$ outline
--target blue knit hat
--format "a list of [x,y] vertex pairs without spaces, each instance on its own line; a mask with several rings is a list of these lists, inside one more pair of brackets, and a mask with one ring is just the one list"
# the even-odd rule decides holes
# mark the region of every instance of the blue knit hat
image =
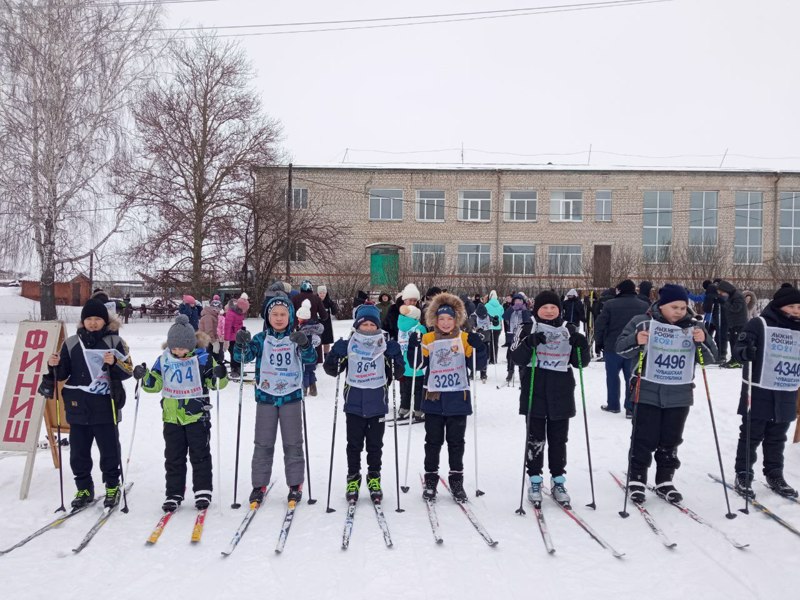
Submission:
[[659,307],[665,304],[677,301],[689,302],[688,294],[685,288],[682,286],[674,284],[665,284],[659,291],[659,298],[657,304]]
[[357,308],[355,313],[354,328],[359,329],[360,325],[367,321],[374,323],[379,329],[381,328],[380,315],[380,310],[375,305],[367,304],[363,304]]
[[313,286],[311,281],[309,280],[303,280],[300,287],[300,291],[305,292],[313,292]]

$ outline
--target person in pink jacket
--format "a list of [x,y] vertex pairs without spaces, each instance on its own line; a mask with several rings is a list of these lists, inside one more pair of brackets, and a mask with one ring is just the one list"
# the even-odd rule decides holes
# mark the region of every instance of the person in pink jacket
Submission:
[[231,370],[230,377],[237,379],[241,377],[240,368],[240,363],[234,359],[234,350],[236,335],[243,327],[244,320],[249,310],[249,300],[246,294],[244,292],[237,300],[231,301],[225,314],[224,331],[224,339],[229,344]]

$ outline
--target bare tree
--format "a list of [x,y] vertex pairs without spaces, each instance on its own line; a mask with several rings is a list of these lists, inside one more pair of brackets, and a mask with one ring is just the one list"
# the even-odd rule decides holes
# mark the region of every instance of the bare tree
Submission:
[[[127,205],[109,200],[106,178],[111,159],[126,146],[126,110],[132,96],[148,75],[155,46],[154,33],[159,13],[156,3],[89,3],[80,0],[40,1],[34,0],[0,1],[0,189],[6,209],[0,215],[0,257],[5,262],[27,260],[34,254],[41,272],[41,313],[43,319],[56,319],[54,283],[58,268],[85,259],[91,251],[105,243],[119,228]],[[95,219],[102,212],[107,218]]]
[[276,146],[280,133],[279,123],[264,116],[259,95],[249,87],[254,75],[244,52],[236,42],[220,40],[206,33],[191,40],[176,40],[168,47],[166,68],[171,72],[167,77],[151,83],[136,101],[134,116],[138,134],[138,152],[135,158],[131,155],[120,165],[117,192],[138,208],[146,224],[142,240],[133,247],[133,256],[142,265],[159,265],[171,270],[188,272],[192,287],[201,287],[208,270],[224,271],[230,269],[231,248],[237,245],[240,229],[247,222],[253,202],[250,166],[274,163],[278,152]]

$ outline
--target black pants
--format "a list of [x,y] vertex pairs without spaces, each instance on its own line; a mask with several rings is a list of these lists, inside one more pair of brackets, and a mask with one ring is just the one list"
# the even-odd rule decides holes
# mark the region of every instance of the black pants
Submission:
[[113,487],[119,485],[120,475],[120,452],[116,428],[113,423],[98,425],[80,425],[70,424],[70,464],[74,477],[77,489],[94,489],[92,477],[93,462],[91,453],[92,443],[96,441],[100,454],[100,467],[102,474],[102,479],[106,486]]
[[192,465],[193,492],[197,493],[205,491],[212,492],[212,463],[210,447],[210,423],[207,419],[186,425],[180,425],[169,423],[163,423],[163,433],[165,445],[166,496],[177,495],[183,497],[186,485],[187,465],[187,451]]
[[540,418],[530,417],[529,422],[529,428],[527,445],[526,466],[528,475],[541,475],[543,468],[545,442],[547,443],[548,457],[548,466],[552,477],[556,477],[564,474],[567,460],[567,447],[569,424],[569,419],[552,420],[547,418]]
[[366,443],[368,472],[380,472],[382,465],[382,452],[385,424],[380,416],[365,418],[355,414],[346,413],[347,445],[346,449],[348,468],[348,474],[360,473],[361,467],[361,453]]
[[229,348],[230,356],[230,368],[231,372],[241,373],[241,368],[240,363],[234,359],[234,354],[235,342],[230,342]]
[[[412,377],[408,376],[405,376],[400,382],[400,392],[401,396],[400,409],[410,410],[412,391]],[[423,389],[423,376],[419,375],[414,378],[414,411],[420,411]]]
[[[515,366],[516,366],[510,354],[511,349],[509,345],[506,352],[507,370],[507,378],[511,378],[514,372]],[[520,372],[521,374],[521,369]]]
[[492,329],[491,331],[492,339],[490,344],[489,355],[489,364],[495,364],[497,361],[499,345],[499,341],[501,330],[499,329],[496,330]]
[[438,472],[441,447],[446,441],[448,447],[449,465],[450,471],[463,471],[463,459],[465,447],[465,437],[467,421],[467,415],[448,416],[426,413],[425,422],[425,452],[424,467],[426,472]]
[[[731,354],[731,359],[733,359],[733,348],[738,338],[739,334],[742,330],[742,327],[730,327],[727,331],[726,342],[725,351],[726,349],[725,355],[727,355],[727,343],[730,342]],[[720,357],[722,354],[720,351]]]
[[637,408],[631,465],[631,480],[646,482],[648,469],[654,454],[657,467],[655,482],[657,484],[672,480],[674,473],[681,465],[677,455],[678,446],[682,443],[682,435],[690,406],[663,409],[652,405],[639,403]]
[[745,473],[753,474],[753,467],[757,460],[757,448],[763,444],[763,474],[768,475],[783,474],[784,462],[784,449],[791,422],[777,422],[758,419],[751,419],[750,434],[750,457],[746,460],[747,427],[746,422],[746,416],[743,415],[736,455],[735,468],[736,473]]

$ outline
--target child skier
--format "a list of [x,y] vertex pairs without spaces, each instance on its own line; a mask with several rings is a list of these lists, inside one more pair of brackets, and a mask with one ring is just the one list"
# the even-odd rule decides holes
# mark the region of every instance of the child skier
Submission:
[[[469,317],[469,323],[471,330],[479,334],[489,349],[491,350],[493,341],[493,336],[492,332],[493,320],[489,315],[488,311],[485,305],[481,303],[477,305],[474,311]],[[487,372],[485,367],[480,372],[480,378],[483,384],[487,382]],[[491,356],[491,351],[488,355]]]
[[48,360],[48,366],[57,367],[55,377],[45,374],[39,391],[45,397],[52,398],[58,381],[65,381],[62,394],[66,418],[70,426],[70,463],[78,492],[70,505],[77,510],[94,501],[95,492],[92,477],[92,440],[96,441],[100,454],[100,466],[105,487],[104,507],[110,508],[118,504],[120,493],[120,449],[117,424],[121,417],[120,412],[125,403],[125,393],[121,381],[131,377],[133,368],[127,344],[118,334],[120,323],[110,319],[107,307],[99,299],[89,299],[81,310],[81,321],[76,334],[65,339],[59,354],[52,354]]
[[[317,349],[321,342],[320,336],[324,333],[324,326],[316,320],[311,318],[311,301],[305,298],[297,312],[298,326],[298,330],[304,333],[311,340],[313,348]],[[317,362],[310,364],[305,364],[303,372],[303,384],[304,394],[312,396],[317,396],[316,377],[316,372]]]
[[635,392],[629,472],[630,480],[627,492],[634,503],[644,503],[647,474],[654,452],[656,464],[655,489],[657,494],[670,502],[679,503],[683,498],[674,485],[673,478],[681,463],[677,455],[689,409],[693,403],[693,378],[698,346],[703,354],[704,364],[711,364],[716,360],[717,349],[702,323],[694,320],[688,309],[688,293],[681,285],[667,284],[659,292],[659,299],[646,314],[634,316],[625,327],[617,340],[616,352],[626,358],[638,358],[642,365],[638,383],[639,389]]
[[141,364],[134,369],[134,376],[143,378],[143,390],[149,393],[162,393],[162,410],[165,466],[166,496],[161,508],[165,512],[175,511],[184,499],[187,470],[187,452],[192,465],[193,489],[196,509],[201,510],[208,508],[212,495],[212,463],[210,447],[210,409],[209,390],[222,389],[228,384],[226,366],[217,363],[207,349],[209,345],[208,335],[201,331],[195,332],[187,316],[180,314],[168,331],[165,350],[148,371]]
[[[780,495],[796,499],[798,492],[785,481],[783,474],[785,445],[790,424],[796,418],[796,404],[800,378],[797,368],[800,357],[800,291],[792,286],[779,288],[760,316],[750,320],[735,342],[732,360],[749,363],[745,366],[738,413],[742,416],[735,465],[735,488],[740,494],[754,498],[755,494],[752,488],[753,467],[757,459],[757,447],[763,443],[763,471],[768,486]],[[752,387],[749,408],[747,377],[751,377]],[[748,419],[749,423],[749,456],[747,455],[748,445]]]
[[525,297],[520,293],[515,293],[511,299],[511,303],[505,312],[503,317],[505,333],[505,340],[504,344],[507,348],[506,361],[507,359],[507,373],[506,382],[509,386],[513,380],[515,364],[511,356],[511,346],[514,340],[515,334],[523,323],[530,323],[532,320],[530,312],[527,307]]
[[251,468],[251,476],[253,488],[249,498],[250,503],[261,503],[271,478],[273,458],[278,426],[280,425],[283,449],[286,482],[289,488],[288,500],[299,502],[302,496],[305,462],[303,452],[302,417],[302,365],[316,362],[317,354],[309,338],[300,331],[292,332],[294,324],[294,310],[290,299],[275,295],[264,304],[267,320],[266,329],[251,339],[249,331],[242,329],[237,333],[233,353],[234,360],[245,363],[255,360],[256,387],[255,391],[256,407],[254,450]]
[[367,487],[373,502],[380,502],[382,498],[381,475],[383,438],[385,427],[384,417],[388,412],[388,389],[394,377],[402,376],[405,366],[399,344],[394,341],[386,341],[380,327],[380,311],[376,306],[364,304],[357,308],[351,337],[347,340],[341,339],[335,342],[324,364],[325,373],[334,377],[347,370],[346,381],[343,394],[347,433],[347,457],[348,469],[346,495],[348,502],[357,501],[361,484],[361,453],[366,443],[367,457]]
[[[571,367],[579,367],[578,350],[583,367],[590,362],[588,342],[572,323],[566,323],[562,317],[562,306],[560,296],[550,291],[544,291],[535,296],[533,310],[534,322],[523,322],[518,330],[511,348],[511,358],[521,369],[520,414],[526,415],[528,428],[526,469],[530,479],[529,499],[538,506],[542,500],[542,476],[545,442],[548,446],[548,465],[551,475],[551,487],[554,498],[561,504],[569,505],[570,498],[565,487],[569,419],[575,416],[575,381]],[[531,369],[535,353],[535,368]]]
[[467,317],[463,302],[457,297],[448,293],[438,293],[431,301],[426,310],[426,323],[432,331],[423,335],[421,340],[416,332],[410,334],[408,356],[413,357],[417,351],[417,368],[422,364],[425,371],[425,385],[426,391],[421,407],[425,415],[425,469],[423,498],[431,500],[436,497],[439,478],[438,472],[441,447],[447,441],[449,460],[449,483],[452,494],[459,501],[467,501],[467,496],[463,486],[463,461],[467,416],[472,414],[470,385],[473,369],[473,352],[475,356],[476,367],[479,371],[485,369],[487,358],[486,347],[480,335],[473,332],[468,334],[461,329],[466,323]]
[[412,369],[410,363],[414,357],[408,355],[409,335],[414,332],[421,336],[427,333],[427,329],[420,323],[421,313],[420,309],[413,305],[404,305],[399,307],[399,315],[397,323],[397,339],[401,349],[405,366],[403,376],[400,380],[400,389],[401,401],[397,419],[405,419],[412,410],[412,404],[411,400],[413,395],[413,418],[416,422],[424,420],[424,415],[421,409],[424,371]]

